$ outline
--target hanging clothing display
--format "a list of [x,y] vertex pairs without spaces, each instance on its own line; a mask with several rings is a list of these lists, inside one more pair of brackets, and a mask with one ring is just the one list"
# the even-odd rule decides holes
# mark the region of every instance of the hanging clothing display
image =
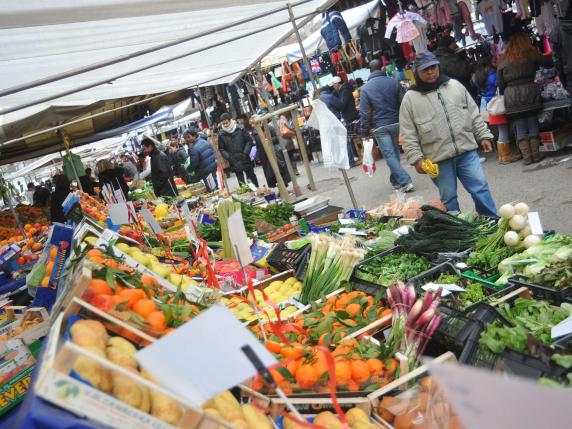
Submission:
[[546,2],[541,5],[541,12],[539,16],[535,17],[535,21],[539,35],[550,34],[554,29],[558,23],[558,22],[554,14],[554,10],[551,2]]
[[446,0],[436,0],[436,23],[441,26],[445,26],[452,23],[453,19],[451,15],[451,12]]
[[502,0],[482,0],[478,3],[477,7],[482,17],[483,22],[489,36],[493,36],[496,32],[499,34],[503,32],[503,19],[502,15],[501,10],[505,4]]
[[385,22],[377,18],[369,18],[365,21],[364,25],[359,28],[358,33],[360,39],[361,49],[364,54],[375,54],[383,49],[385,26]]
[[529,19],[530,17],[529,4],[528,0],[515,0],[516,10],[517,11],[516,16],[517,18],[522,20]]
[[419,54],[428,50],[427,45],[428,47],[427,29],[427,25],[423,23],[419,22],[413,22],[419,34],[420,35],[411,41],[415,50],[416,54]]
[[426,20],[417,13],[409,12],[402,13],[398,13],[392,17],[387,26],[385,34],[385,38],[391,38],[391,35],[394,29],[397,29],[396,41],[400,43],[406,43],[418,37],[419,37],[419,32],[414,23],[415,21],[426,25]]
[[329,50],[338,48],[343,45],[340,36],[344,39],[345,43],[348,43],[351,39],[351,35],[341,13],[338,11],[329,11],[322,14],[322,24],[320,33],[324,39]]
[[471,38],[476,40],[477,35],[474,28],[471,16],[470,8],[470,4],[465,0],[458,0],[458,8],[462,18],[468,31]]

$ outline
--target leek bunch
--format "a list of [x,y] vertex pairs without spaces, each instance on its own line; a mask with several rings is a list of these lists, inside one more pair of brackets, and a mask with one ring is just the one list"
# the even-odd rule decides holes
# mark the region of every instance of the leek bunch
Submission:
[[341,283],[349,279],[355,266],[364,258],[366,251],[362,249],[356,248],[356,239],[352,236],[346,236],[342,239],[338,239],[326,234],[309,235],[309,239],[311,246],[311,253],[306,274],[304,278],[301,296],[301,303],[307,304],[337,289]]

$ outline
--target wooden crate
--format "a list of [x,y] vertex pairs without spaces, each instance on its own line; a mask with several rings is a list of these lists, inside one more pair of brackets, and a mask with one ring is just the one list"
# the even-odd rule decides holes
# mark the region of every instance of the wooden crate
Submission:
[[35,388],[35,394],[49,402],[78,415],[108,426],[138,429],[166,429],[174,427],[151,415],[124,403],[111,395],[97,389],[70,376],[70,372],[76,359],[81,356],[92,360],[106,369],[119,373],[148,388],[159,392],[169,397],[180,405],[184,412],[177,428],[200,429],[234,428],[230,424],[205,414],[201,409],[189,403],[184,399],[138,375],[133,373],[66,340],[64,334],[69,317],[80,310],[96,319],[103,319],[119,328],[126,329],[144,341],[154,342],[155,339],[74,297],[67,309],[57,317],[50,331],[44,353],[42,364],[38,373]]

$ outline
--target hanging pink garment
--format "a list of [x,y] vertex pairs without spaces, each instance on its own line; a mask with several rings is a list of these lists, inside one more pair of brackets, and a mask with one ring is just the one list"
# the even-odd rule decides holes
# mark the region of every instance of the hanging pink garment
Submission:
[[454,21],[452,19],[451,12],[447,3],[445,0],[437,0],[436,7],[436,16],[437,24],[443,26],[450,24]]
[[464,1],[459,1],[458,3],[458,7],[463,19],[469,33],[472,39],[476,39],[476,35],[468,6]]
[[426,24],[426,20],[417,13],[409,12],[402,13],[398,13],[393,16],[388,23],[384,38],[391,38],[391,35],[394,29],[397,29],[396,41],[399,43],[406,43],[418,37],[419,33],[414,23],[415,22]]

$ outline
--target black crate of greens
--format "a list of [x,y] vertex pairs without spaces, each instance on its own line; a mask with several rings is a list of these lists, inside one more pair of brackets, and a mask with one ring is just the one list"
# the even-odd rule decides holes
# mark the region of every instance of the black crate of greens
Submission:
[[469,310],[474,307],[480,302],[493,300],[503,295],[506,291],[497,289],[477,280],[468,279],[462,276],[461,272],[456,269],[451,263],[444,263],[433,267],[419,275],[408,280],[415,285],[418,294],[424,294],[423,286],[429,283],[440,284],[455,284],[465,289],[465,292],[454,292],[444,297],[441,297],[441,305],[449,307],[461,312]]
[[[567,371],[564,367],[560,366],[551,357],[555,354],[564,346],[569,350],[570,343],[564,344],[551,340],[549,345],[540,338],[550,339],[550,327],[567,317],[567,311],[561,311],[557,320],[549,319],[556,316],[546,313],[554,311],[554,307],[559,306],[564,302],[552,291],[529,284],[524,292],[524,297],[517,295],[512,296],[499,304],[494,308],[482,303],[476,308],[464,314],[470,318],[477,320],[482,319],[479,311],[488,306],[484,323],[485,328],[479,336],[472,336],[467,340],[459,362],[483,368],[500,370],[513,374],[531,378],[546,377],[559,380]],[[529,316],[529,333],[523,332],[512,321],[522,320]],[[525,303],[528,298],[543,301],[528,307]],[[534,306],[542,308],[535,320],[532,315]],[[509,290],[514,291],[522,288],[523,284],[512,284]],[[523,305],[519,312],[515,306]],[[531,334],[533,328],[537,338]],[[507,314],[507,319],[502,315]]]
[[424,256],[414,254],[405,252],[398,246],[368,258],[363,261],[355,267],[350,283],[353,282],[366,281],[372,284],[386,287],[393,281],[399,280],[406,281],[418,275],[432,267],[431,262]]
[[267,259],[268,264],[281,272],[289,270],[297,270],[299,266],[303,261],[306,255],[310,253],[311,246],[307,245],[297,250],[288,249],[288,247],[283,243],[278,243],[268,256]]
[[556,288],[535,284],[528,281],[525,277],[517,275],[510,278],[508,283],[521,287],[527,287],[534,296],[553,302],[559,302],[557,303],[565,302],[572,303],[572,287],[568,286],[563,288]]

